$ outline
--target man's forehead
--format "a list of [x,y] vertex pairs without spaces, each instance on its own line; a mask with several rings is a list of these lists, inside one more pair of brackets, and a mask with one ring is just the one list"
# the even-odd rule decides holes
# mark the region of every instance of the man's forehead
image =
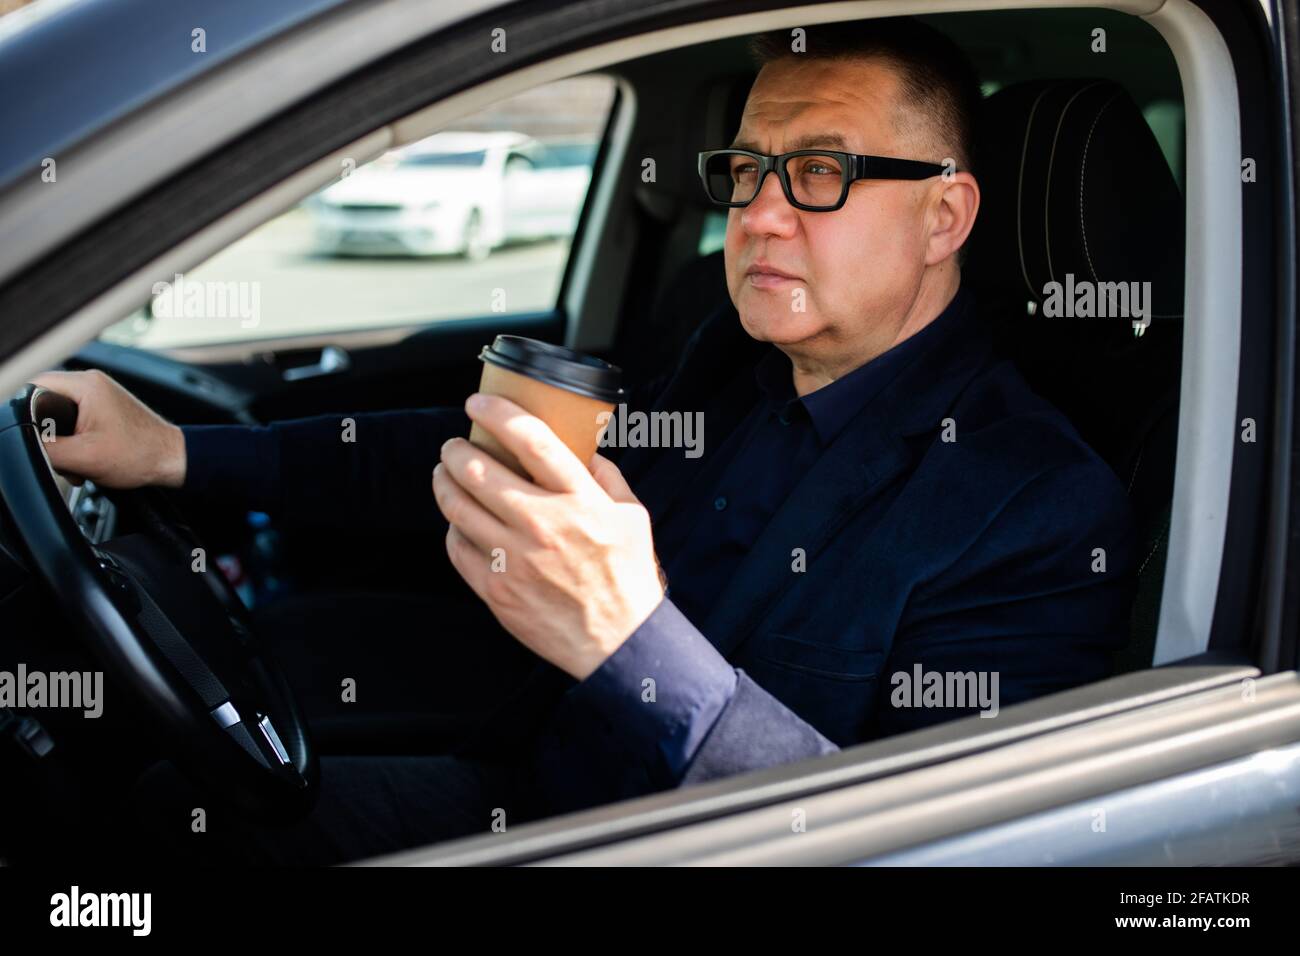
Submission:
[[740,128],[731,147],[764,152],[778,143],[782,151],[812,148],[838,149],[853,152],[868,151],[892,142],[897,129],[896,78],[885,64],[871,61],[815,61],[807,63],[783,61],[765,67],[747,98]]
[[[846,137],[834,131],[808,133],[784,141],[784,151],[814,148],[821,148],[851,151],[855,149]],[[737,140],[728,148],[745,149],[757,152],[763,151],[763,145],[752,140],[738,135]]]

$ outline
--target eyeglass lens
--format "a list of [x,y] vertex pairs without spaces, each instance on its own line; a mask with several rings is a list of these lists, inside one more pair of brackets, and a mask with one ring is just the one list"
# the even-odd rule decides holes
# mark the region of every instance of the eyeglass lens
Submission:
[[[833,206],[839,201],[842,189],[842,164],[839,158],[828,155],[809,154],[788,157],[786,161],[791,190],[797,202],[812,206]],[[754,197],[759,181],[759,163],[754,157],[739,153],[722,152],[709,157],[705,166],[705,176],[710,196],[720,202],[748,202]]]

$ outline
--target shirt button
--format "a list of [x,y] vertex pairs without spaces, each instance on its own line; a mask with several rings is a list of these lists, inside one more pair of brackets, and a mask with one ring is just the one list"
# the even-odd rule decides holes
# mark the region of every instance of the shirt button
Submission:
[[727,500],[725,496],[719,496],[715,499],[714,504],[715,510],[720,511],[724,510],[727,505]]

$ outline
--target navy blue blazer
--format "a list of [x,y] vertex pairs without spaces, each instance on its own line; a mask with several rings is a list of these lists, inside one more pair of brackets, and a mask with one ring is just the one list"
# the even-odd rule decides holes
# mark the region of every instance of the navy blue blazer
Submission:
[[[557,700],[526,761],[529,796],[546,813],[572,810],[826,753],[874,738],[989,709],[985,704],[923,695],[922,686],[996,677],[996,708],[1106,677],[1111,653],[1126,641],[1135,558],[1132,518],[1123,485],[1057,409],[1031,391],[1012,363],[996,355],[984,327],[972,318],[916,356],[845,426],[773,516],[702,622],[690,622],[666,599],[606,665],[580,683],[550,667]],[[188,492],[230,498],[286,518],[408,529],[446,529],[429,490],[429,475],[445,438],[469,433],[461,408],[354,415],[357,442],[341,443],[337,414],[259,427],[187,426]],[[699,327],[667,385],[635,400],[652,410],[704,411],[705,448],[717,448],[757,401],[753,367],[766,345],[749,338],[729,304]],[[631,448],[611,455],[655,520],[680,503],[705,460],[658,448]]]

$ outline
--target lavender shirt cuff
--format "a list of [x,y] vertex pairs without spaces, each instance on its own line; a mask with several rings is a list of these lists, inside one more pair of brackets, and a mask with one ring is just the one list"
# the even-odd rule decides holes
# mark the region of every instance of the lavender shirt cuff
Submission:
[[674,785],[680,781],[710,730],[730,701],[737,685],[737,672],[666,596],[641,626],[590,675],[565,692],[576,702],[605,714],[629,749],[666,771]]

